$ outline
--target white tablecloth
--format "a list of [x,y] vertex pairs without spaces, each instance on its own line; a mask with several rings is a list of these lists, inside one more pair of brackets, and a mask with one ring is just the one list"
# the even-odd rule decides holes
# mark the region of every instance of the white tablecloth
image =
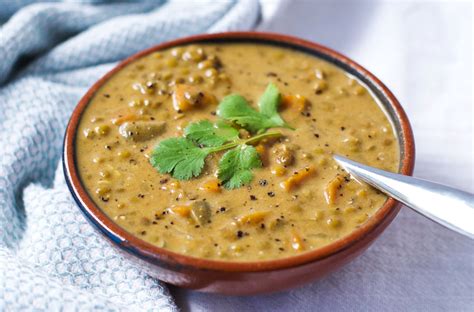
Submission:
[[[350,2],[309,0],[295,0],[274,23],[265,26],[265,30],[287,33],[309,39],[331,47],[349,56],[377,75],[396,95],[404,107],[411,121],[415,135],[417,152],[415,176],[437,181],[474,192],[473,142],[472,17],[472,2],[440,1],[433,2],[421,1],[354,1]],[[372,311],[474,311],[474,242],[435,224],[404,207],[393,223],[367,252],[340,271],[310,285],[284,293],[250,297],[231,297],[205,294],[173,288],[178,304],[185,311]]]

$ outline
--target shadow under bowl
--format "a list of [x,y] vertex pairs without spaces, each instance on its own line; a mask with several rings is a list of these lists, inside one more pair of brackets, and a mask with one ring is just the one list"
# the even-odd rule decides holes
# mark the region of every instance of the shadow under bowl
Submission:
[[191,257],[152,245],[129,233],[111,220],[94,202],[87,192],[81,181],[75,159],[75,138],[82,113],[97,90],[112,76],[130,63],[150,53],[176,46],[194,43],[212,43],[247,42],[273,45],[295,49],[325,60],[357,78],[367,86],[378,100],[393,125],[400,144],[400,157],[399,172],[406,175],[411,175],[413,171],[415,152],[413,135],[409,121],[400,104],[387,87],[371,73],[345,56],[326,47],[301,39],[280,34],[251,32],[233,32],[192,36],[160,44],[131,56],[119,64],[93,85],[80,101],[74,111],[68,124],[64,140],[63,163],[67,184],[75,200],[86,217],[114,246],[132,261],[138,262],[150,275],[171,284],[207,292],[242,295],[253,294],[283,290],[310,282],[338,269],[352,260],[365,251],[376,238],[380,235],[396,216],[400,208],[400,203],[391,198],[362,226],[348,235],[325,246],[299,255],[281,259],[249,262],[239,262],[212,260]]

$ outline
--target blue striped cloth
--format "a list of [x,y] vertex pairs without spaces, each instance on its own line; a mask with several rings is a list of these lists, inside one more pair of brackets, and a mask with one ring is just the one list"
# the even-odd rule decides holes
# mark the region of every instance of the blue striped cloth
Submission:
[[118,61],[138,51],[169,39],[200,33],[254,28],[262,14],[262,5],[256,0],[144,1],[135,2],[105,1],[71,1],[43,3],[3,0],[0,4],[0,158],[0,310],[68,311],[73,310],[149,310],[172,311],[177,309],[164,284],[152,278],[120,255],[84,220],[66,187],[60,163],[63,134],[69,117],[75,105],[88,88]]

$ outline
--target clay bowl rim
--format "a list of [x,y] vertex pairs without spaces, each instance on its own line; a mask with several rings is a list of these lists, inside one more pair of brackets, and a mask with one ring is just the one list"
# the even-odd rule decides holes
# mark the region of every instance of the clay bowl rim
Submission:
[[279,46],[292,47],[313,55],[319,55],[346,71],[350,69],[371,83],[370,89],[376,88],[378,99],[384,99],[392,111],[391,118],[398,129],[396,138],[400,141],[401,157],[399,172],[405,175],[411,175],[413,171],[415,152],[413,135],[409,121],[401,105],[389,89],[377,78],[367,70],[347,57],[325,46],[295,37],[276,33],[252,32],[227,32],[223,33],[195,35],[166,42],[141,51],[127,58],[116,66],[95,83],[80,100],[73,112],[67,127],[64,139],[63,163],[66,180],[69,188],[75,200],[89,221],[114,243],[131,254],[156,265],[175,268],[189,267],[200,270],[204,270],[228,272],[260,272],[286,269],[299,266],[327,258],[337,253],[342,252],[363,239],[377,228],[392,213],[397,214],[399,203],[391,197],[365,224],[348,235],[320,248],[303,253],[299,255],[279,259],[245,262],[213,260],[194,257],[181,254],[155,246],[129,233],[111,220],[93,201],[82,184],[76,167],[74,141],[82,113],[95,93],[111,76],[130,63],[144,56],[153,52],[175,46],[192,43],[237,41],[273,44]]

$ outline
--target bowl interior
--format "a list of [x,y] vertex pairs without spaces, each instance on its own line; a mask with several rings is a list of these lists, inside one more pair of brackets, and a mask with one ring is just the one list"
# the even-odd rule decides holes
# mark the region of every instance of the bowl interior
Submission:
[[81,100],[74,111],[66,131],[64,146],[63,164],[67,183],[76,201],[89,221],[111,240],[125,250],[151,263],[169,267],[191,266],[201,269],[244,272],[249,271],[264,271],[284,268],[299,265],[327,257],[345,248],[359,240],[377,227],[397,207],[397,202],[390,198],[365,224],[348,235],[328,245],[293,257],[255,262],[237,262],[201,259],[183,255],[152,245],[127,232],[116,224],[95,204],[81,183],[75,161],[75,150],[74,146],[76,131],[80,121],[81,115],[94,94],[107,80],[122,68],[137,59],[152,52],[176,46],[193,43],[234,43],[239,42],[274,45],[298,50],[322,59],[335,65],[356,78],[366,86],[377,100],[380,106],[385,112],[393,126],[400,146],[400,155],[399,172],[408,175],[412,174],[414,159],[414,144],[410,124],[402,108],[397,100],[393,95],[376,77],[359,65],[346,57],[326,47],[297,38],[274,34],[247,32],[201,35],[180,39],[162,44],[140,52],[122,62],[97,82],[92,87]]

